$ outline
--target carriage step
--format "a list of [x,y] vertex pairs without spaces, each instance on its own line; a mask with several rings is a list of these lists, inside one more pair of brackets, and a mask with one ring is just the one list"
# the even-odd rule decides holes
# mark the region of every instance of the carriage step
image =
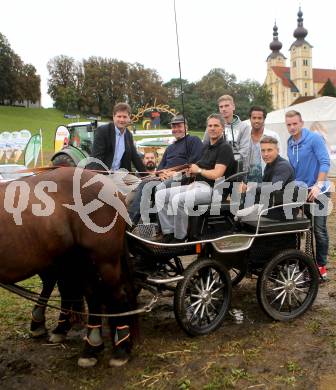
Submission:
[[171,277],[167,278],[158,276],[150,276],[145,279],[149,282],[157,284],[165,284],[179,281],[184,279],[184,276],[180,275],[179,276]]

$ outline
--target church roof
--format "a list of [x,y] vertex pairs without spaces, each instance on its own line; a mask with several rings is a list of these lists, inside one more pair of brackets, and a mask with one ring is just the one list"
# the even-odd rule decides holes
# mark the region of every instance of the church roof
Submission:
[[271,67],[275,74],[281,79],[284,86],[290,88],[292,92],[299,92],[297,88],[294,83],[290,80],[290,68],[288,67],[274,66],[272,67]]
[[320,69],[317,68],[313,69],[313,81],[316,83],[326,83],[329,78],[333,84],[336,85],[336,70],[330,69]]
[[[322,69],[315,68],[313,71],[313,83],[321,83],[325,84],[329,78],[336,87],[336,70],[330,69]],[[274,71],[274,72],[282,81],[282,83],[285,87],[290,88],[292,92],[298,92],[298,90],[294,83],[290,79],[290,68],[288,67],[274,66],[270,68]]]

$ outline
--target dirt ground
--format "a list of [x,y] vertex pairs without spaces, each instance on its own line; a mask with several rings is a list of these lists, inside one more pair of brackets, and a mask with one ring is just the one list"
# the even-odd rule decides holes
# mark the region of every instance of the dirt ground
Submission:
[[[232,388],[241,389],[306,389],[333,390],[336,386],[336,211],[329,216],[330,250],[329,281],[320,285],[318,296],[313,306],[306,314],[292,322],[282,323],[270,320],[258,305],[255,292],[256,280],[244,279],[242,283],[234,288],[230,314],[220,329],[209,335],[197,338],[191,338],[185,335],[175,321],[172,309],[172,297],[167,297],[154,311],[140,317],[141,339],[135,349],[133,358],[128,365],[121,368],[109,368],[108,363],[109,356],[107,348],[96,368],[83,370],[77,367],[77,360],[81,345],[81,333],[72,332],[65,344],[49,345],[47,338],[36,340],[29,339],[28,331],[32,304],[20,298],[13,297],[6,292],[0,291],[0,386],[1,390],[12,389],[66,390],[71,389],[99,390],[122,389],[202,389],[206,390]],[[48,311],[48,324],[51,329],[55,324],[57,312]],[[237,310],[241,311],[240,319],[232,314]],[[143,302],[147,298],[142,295],[139,299]]]

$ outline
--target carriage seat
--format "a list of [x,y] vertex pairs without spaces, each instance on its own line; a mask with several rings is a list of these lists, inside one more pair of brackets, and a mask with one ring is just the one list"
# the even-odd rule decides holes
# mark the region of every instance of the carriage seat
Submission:
[[[309,229],[311,225],[310,219],[305,217],[301,217],[296,219],[284,220],[273,219],[261,216],[260,219],[259,229],[258,232],[261,233],[285,232],[287,231],[302,230]],[[258,223],[257,219],[252,221],[246,221],[242,222],[242,227],[250,232],[256,232]]]

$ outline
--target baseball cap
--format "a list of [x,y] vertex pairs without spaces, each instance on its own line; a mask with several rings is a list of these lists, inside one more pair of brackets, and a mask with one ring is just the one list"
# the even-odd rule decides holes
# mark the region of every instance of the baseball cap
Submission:
[[177,115],[175,116],[174,116],[169,124],[187,123],[187,120],[182,116],[184,115]]

